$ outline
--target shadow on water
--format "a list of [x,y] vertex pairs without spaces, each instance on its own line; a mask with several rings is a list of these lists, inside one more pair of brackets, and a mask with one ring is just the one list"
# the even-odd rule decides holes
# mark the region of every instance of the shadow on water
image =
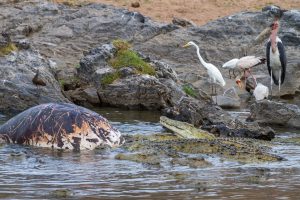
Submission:
[[[287,159],[286,161],[271,163],[244,164],[227,160],[214,155],[201,155],[214,166],[210,167],[197,169],[185,166],[173,165],[163,165],[159,167],[140,164],[134,162],[114,159],[114,156],[122,150],[118,149],[99,149],[92,151],[84,151],[79,153],[54,151],[53,150],[15,145],[0,145],[0,199],[117,199],[160,199],[164,198],[171,199],[290,199],[298,199],[300,192],[300,145],[293,143],[280,144],[275,142],[274,151]],[[110,120],[118,129],[127,134],[135,134],[140,133],[147,134],[164,131],[158,123],[159,113],[139,111],[121,111],[117,109],[102,109],[96,110]],[[291,137],[298,137],[297,131],[279,130],[278,138]],[[2,122],[8,119],[0,118]]]

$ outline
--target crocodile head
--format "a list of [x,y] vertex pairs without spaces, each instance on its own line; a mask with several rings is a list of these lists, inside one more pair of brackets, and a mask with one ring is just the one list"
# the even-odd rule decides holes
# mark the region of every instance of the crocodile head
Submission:
[[188,138],[207,139],[214,139],[215,137],[214,135],[204,130],[199,129],[188,123],[174,120],[168,118],[164,116],[161,116],[160,119],[160,123],[166,128],[173,131],[176,135],[182,138]]

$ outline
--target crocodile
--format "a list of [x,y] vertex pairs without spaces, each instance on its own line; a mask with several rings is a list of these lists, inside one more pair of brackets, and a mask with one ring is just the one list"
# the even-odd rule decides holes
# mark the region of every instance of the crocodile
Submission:
[[166,128],[174,132],[176,136],[180,138],[193,139],[200,139],[215,140],[219,140],[219,141],[235,143],[241,145],[258,146],[256,145],[270,146],[270,142],[250,138],[234,137],[217,137],[211,133],[208,132],[208,131],[197,128],[191,124],[184,122],[171,119],[165,116],[161,116],[160,119],[160,124],[164,126]]
[[217,137],[206,131],[199,129],[188,123],[174,120],[173,120],[163,116],[160,119],[160,123],[165,127],[173,131],[176,134],[170,133],[164,133],[149,135],[124,135],[126,142],[121,148],[127,151],[127,153],[123,152],[117,155],[115,159],[124,160],[128,160],[141,163],[159,166],[164,162],[168,161],[172,164],[176,163],[181,165],[189,163],[188,165],[193,166],[194,159],[189,157],[192,155],[197,156],[198,160],[194,161],[201,163],[199,167],[205,166],[209,166],[208,162],[204,160],[200,162],[199,159],[202,160],[201,156],[204,155],[210,154],[245,163],[279,161],[284,159],[276,154],[271,153],[271,143],[267,141],[263,141],[249,138],[223,137]]
[[193,125],[186,122],[176,121],[178,120],[173,120],[167,117],[163,116],[161,116],[160,119],[160,124],[161,124],[168,129],[172,130],[178,137],[183,138],[189,138],[208,139],[215,139],[216,137],[212,134],[204,130],[195,128]]

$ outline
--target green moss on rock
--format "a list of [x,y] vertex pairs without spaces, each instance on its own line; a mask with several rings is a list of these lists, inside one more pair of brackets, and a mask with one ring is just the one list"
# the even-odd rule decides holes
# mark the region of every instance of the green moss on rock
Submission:
[[15,44],[11,43],[8,43],[6,46],[2,47],[0,47],[0,56],[3,56],[7,55],[12,52],[17,50],[17,46],[16,48]]

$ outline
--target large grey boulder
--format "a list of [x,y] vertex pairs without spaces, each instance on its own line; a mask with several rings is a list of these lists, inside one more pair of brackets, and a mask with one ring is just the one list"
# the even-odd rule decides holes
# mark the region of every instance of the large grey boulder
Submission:
[[266,100],[261,100],[263,101],[258,101],[251,105],[250,109],[251,113],[251,119],[263,124],[278,125],[288,127],[300,128],[300,110],[299,106],[296,105],[277,102]]
[[101,103],[112,106],[123,107],[133,109],[138,109],[159,110],[168,106],[168,98],[169,100],[168,88],[161,83],[158,79],[153,76],[147,75],[135,75],[125,78],[117,80],[101,89],[99,87],[98,92]]
[[80,66],[78,69],[78,75],[96,88],[101,104],[116,107],[123,107],[131,109],[138,109],[159,110],[167,107],[171,105],[171,102],[176,101],[183,95],[186,95],[181,91],[180,85],[176,85],[176,82],[179,82],[176,72],[169,66],[161,61],[153,60],[145,56],[141,55],[156,71],[156,75],[154,76],[144,74],[137,74],[134,69],[129,66],[125,66],[119,70],[120,77],[109,84],[103,84],[102,81],[105,76],[117,72],[109,64],[109,59],[115,56],[116,50],[114,46],[110,44],[105,44],[89,51],[80,61]]
[[[0,57],[0,81],[0,112],[18,112],[38,104],[52,102],[67,102],[68,100],[62,95],[60,87],[57,81],[51,72],[51,69],[48,60],[44,58],[38,53],[32,50],[21,50],[23,51],[14,52],[4,57]],[[47,85],[38,87],[33,84],[32,80],[35,75],[38,69],[40,73],[40,77]]]

